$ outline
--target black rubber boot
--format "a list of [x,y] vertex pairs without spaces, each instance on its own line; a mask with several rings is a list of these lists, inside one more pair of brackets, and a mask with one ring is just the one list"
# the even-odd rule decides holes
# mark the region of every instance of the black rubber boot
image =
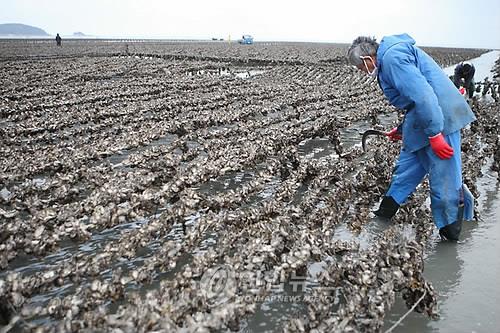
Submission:
[[378,210],[374,211],[374,214],[380,217],[388,218],[389,219],[393,217],[399,208],[401,206],[390,196],[384,196],[384,197],[380,205]]
[[459,220],[440,229],[439,232],[440,235],[443,240],[455,241],[459,241],[459,237],[462,227],[462,220]]
[[459,241],[459,236],[461,232],[462,227],[463,215],[464,206],[462,204],[459,208],[458,218],[456,222],[447,225],[439,230],[440,237],[444,240],[455,241]]

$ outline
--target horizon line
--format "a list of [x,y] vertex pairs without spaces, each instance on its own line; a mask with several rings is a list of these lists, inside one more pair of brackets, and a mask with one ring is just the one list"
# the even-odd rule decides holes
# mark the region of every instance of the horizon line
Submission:
[[[224,38],[222,41],[220,39],[214,40],[211,38],[170,37],[156,37],[134,36],[129,37],[109,36],[102,36],[88,35],[84,34],[83,36],[65,35],[59,34],[63,37],[74,40],[103,40],[118,41],[122,40],[137,41],[163,41],[196,42],[226,42],[230,43],[237,42],[239,38],[229,40]],[[259,40],[254,40],[254,44],[274,42],[279,43],[306,43],[329,44],[344,44],[348,45],[352,42],[347,42],[323,40],[283,39],[261,39]],[[34,36],[12,35],[0,35],[0,39],[13,40],[18,39],[23,40],[34,39],[32,40],[49,39],[55,37],[55,35],[49,34],[47,35]],[[486,47],[479,47],[448,45],[418,45],[416,46],[425,47],[452,48],[461,49],[472,49],[495,50],[500,50],[500,47],[496,48]]]

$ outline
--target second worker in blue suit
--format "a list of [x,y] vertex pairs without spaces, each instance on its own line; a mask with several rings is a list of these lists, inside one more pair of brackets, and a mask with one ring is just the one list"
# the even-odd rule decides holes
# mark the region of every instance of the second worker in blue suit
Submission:
[[403,145],[393,175],[390,186],[379,208],[375,213],[380,216],[392,217],[427,174],[431,190],[431,206],[434,222],[438,229],[442,238],[450,240],[458,240],[463,220],[473,219],[473,198],[466,186],[462,184],[460,130],[476,119],[472,110],[448,77],[431,57],[415,45],[415,41],[407,34],[384,37],[379,45],[372,37],[358,37],[349,48],[348,55],[349,62],[365,72],[377,78],[379,84],[389,102],[397,108],[406,112],[403,124],[385,134],[394,140],[403,139]]

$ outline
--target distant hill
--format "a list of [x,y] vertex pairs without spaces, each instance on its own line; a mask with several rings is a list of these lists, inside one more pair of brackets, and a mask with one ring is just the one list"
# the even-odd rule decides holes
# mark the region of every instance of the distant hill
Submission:
[[36,27],[23,24],[15,23],[10,23],[6,24],[0,24],[0,35],[21,36],[51,36],[42,29]]
[[73,35],[73,37],[83,37],[88,36],[82,32],[74,32]]

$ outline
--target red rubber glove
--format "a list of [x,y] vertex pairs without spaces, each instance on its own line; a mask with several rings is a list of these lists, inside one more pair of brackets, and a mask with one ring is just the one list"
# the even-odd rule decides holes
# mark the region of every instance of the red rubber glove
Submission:
[[402,138],[402,136],[400,132],[398,132],[398,128],[396,127],[393,128],[393,129],[388,132],[385,132],[385,135],[391,139],[393,141],[401,140]]
[[432,149],[437,156],[441,159],[450,159],[453,155],[454,152],[452,147],[446,142],[444,137],[442,133],[440,133],[432,137],[429,137],[430,144]]

